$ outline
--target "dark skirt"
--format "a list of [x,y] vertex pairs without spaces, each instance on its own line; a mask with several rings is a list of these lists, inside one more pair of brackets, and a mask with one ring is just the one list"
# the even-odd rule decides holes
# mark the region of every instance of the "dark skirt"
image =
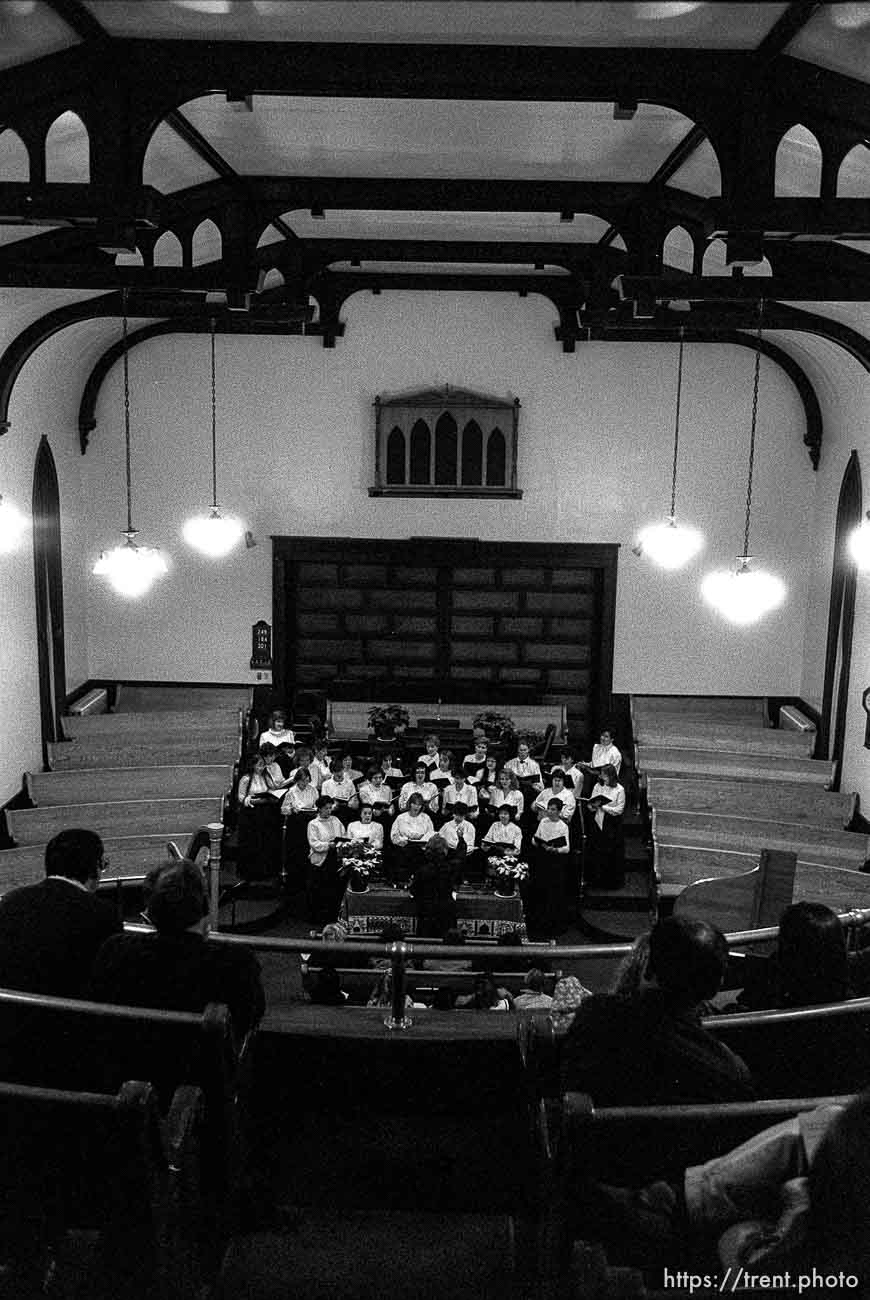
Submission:
[[284,856],[285,868],[290,885],[301,889],[307,878],[309,849],[307,837],[308,825],[317,813],[311,812],[292,813],[284,818]]
[[530,876],[522,889],[524,907],[527,913],[527,927],[532,934],[554,937],[562,933],[567,927],[566,878],[572,859],[571,855],[547,850],[534,846],[529,853]]
[[603,827],[599,828],[593,816],[588,819],[584,854],[583,877],[584,885],[606,889],[621,889],[625,882],[625,866],[623,824],[621,817],[605,816]]
[[259,880],[272,878],[280,874],[282,859],[282,818],[278,801],[270,797],[268,802],[257,803],[252,807],[240,806],[238,817],[238,847],[237,870],[240,880]]
[[309,907],[309,919],[313,925],[321,927],[337,919],[348,879],[347,873],[341,870],[336,850],[331,848],[322,864],[316,865],[309,861],[308,895]]

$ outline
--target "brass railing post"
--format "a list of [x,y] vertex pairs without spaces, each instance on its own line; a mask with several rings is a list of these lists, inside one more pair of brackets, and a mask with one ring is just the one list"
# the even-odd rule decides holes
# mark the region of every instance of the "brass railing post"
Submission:
[[390,1012],[383,1022],[388,1029],[405,1029],[411,1026],[412,1020],[405,1012],[406,978],[405,961],[410,948],[404,942],[394,942],[388,946],[387,951],[391,961],[392,985],[392,1003]]

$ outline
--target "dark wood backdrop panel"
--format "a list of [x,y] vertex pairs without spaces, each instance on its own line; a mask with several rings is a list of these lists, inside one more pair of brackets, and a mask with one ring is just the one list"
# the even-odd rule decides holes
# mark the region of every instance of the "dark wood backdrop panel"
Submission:
[[610,706],[618,545],[527,544],[436,539],[391,540],[273,537],[273,593],[275,692],[289,701],[296,689],[322,689],[333,699],[482,702],[497,706],[550,700],[567,702],[573,729],[585,732],[607,715]]

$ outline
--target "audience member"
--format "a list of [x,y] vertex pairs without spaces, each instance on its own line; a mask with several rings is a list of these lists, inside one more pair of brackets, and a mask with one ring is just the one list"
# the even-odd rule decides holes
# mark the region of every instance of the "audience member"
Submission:
[[845,930],[836,913],[823,904],[804,901],[788,906],[781,915],[776,951],[771,958],[748,957],[748,980],[737,999],[737,1009],[785,1008],[820,1005],[842,1001],[849,996],[849,970]]
[[96,833],[85,829],[66,829],[54,837],[45,848],[45,880],[12,890],[0,897],[0,987],[47,995],[83,997],[96,955],[103,941],[122,928],[116,909],[94,895],[104,861],[102,840]]
[[637,937],[630,950],[618,965],[609,990],[611,994],[626,997],[634,997],[640,993],[643,983],[643,978],[648,965],[650,936],[648,932]]
[[491,975],[483,973],[476,977],[475,982],[474,992],[468,995],[458,997],[455,1004],[456,1008],[462,1008],[506,1012],[511,1010],[511,998],[506,990],[497,986]]
[[549,1009],[550,1018],[556,1037],[563,1037],[573,1024],[576,1014],[586,999],[594,996],[591,990],[584,986],[575,975],[561,977],[555,985],[552,1003]]
[[562,1088],[590,1093],[598,1105],[647,1104],[741,1100],[753,1097],[751,1078],[745,1063],[701,1026],[699,1007],[720,989],[727,963],[727,946],[723,934],[704,922],[673,916],[658,922],[650,934],[650,952],[638,995],[632,998],[598,994],[584,1001],[565,1039],[562,1056]]
[[[439,957],[433,962],[439,970],[454,972],[468,971],[472,969],[472,964],[471,960],[455,959],[443,959]],[[445,931],[442,940],[443,945],[451,947],[464,946],[467,941],[465,932],[455,927]]]
[[264,997],[258,961],[251,950],[208,942],[208,901],[203,873],[195,864],[184,858],[150,870],[145,883],[146,909],[154,934],[123,933],[107,939],[98,953],[88,988],[89,996],[100,1001],[180,1011],[202,1011],[210,1001],[228,1005],[236,1033],[240,1037],[256,1024],[264,1011]]
[[[348,999],[348,994],[342,990],[340,973],[336,967],[334,958],[327,954],[318,954],[315,969],[310,969],[308,959],[311,954],[302,954],[301,971],[303,988],[312,1003],[320,1005],[344,1005]],[[320,936],[322,942],[343,943],[347,939],[347,927],[341,922],[333,922],[324,926]]]
[[514,999],[514,1008],[518,1011],[538,1011],[549,1010],[553,1004],[553,997],[545,992],[546,977],[541,969],[535,967],[528,971],[519,993]]

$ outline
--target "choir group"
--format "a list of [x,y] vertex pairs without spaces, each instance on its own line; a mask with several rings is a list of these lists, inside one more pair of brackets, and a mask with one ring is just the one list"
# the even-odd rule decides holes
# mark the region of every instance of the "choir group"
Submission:
[[529,929],[552,936],[563,932],[580,886],[618,889],[624,884],[623,818],[626,792],[618,780],[622,757],[609,731],[603,731],[588,762],[577,762],[570,749],[562,749],[559,764],[541,766],[524,738],[518,741],[515,754],[502,760],[481,734],[475,735],[473,751],[460,758],[440,746],[438,735],[426,735],[424,752],[408,761],[400,752],[384,752],[357,768],[352,754],[331,755],[326,740],[299,746],[282,710],[274,711],[238,787],[238,864],[241,878],[282,877],[290,890],[306,889],[312,922],[334,921],[349,876],[339,852],[345,844],[370,846],[386,881],[402,888],[413,878],[427,844],[437,835],[445,844],[455,878],[484,883],[498,858],[524,859],[529,869],[521,888]]

